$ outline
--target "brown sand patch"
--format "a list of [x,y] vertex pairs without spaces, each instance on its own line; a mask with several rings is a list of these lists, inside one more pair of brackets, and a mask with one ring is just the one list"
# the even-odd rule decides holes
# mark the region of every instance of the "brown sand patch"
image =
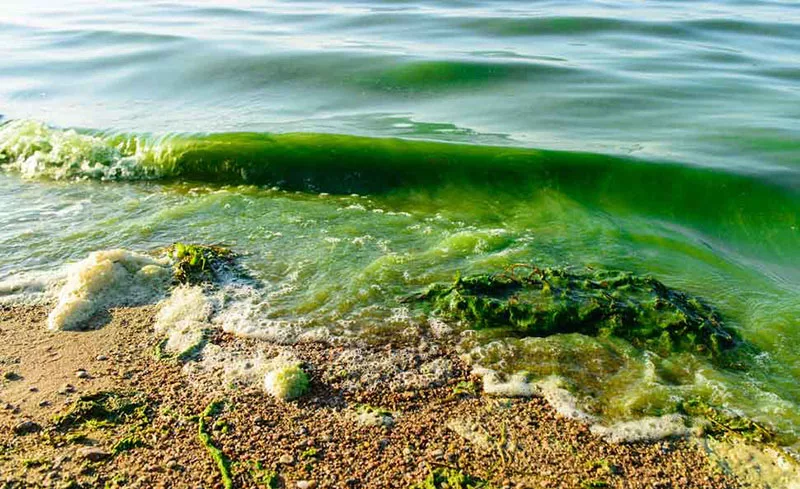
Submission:
[[[0,414],[0,487],[141,487],[223,487],[219,471],[199,439],[197,417],[211,401],[222,401],[220,412],[205,420],[213,442],[230,462],[235,487],[266,487],[271,472],[278,487],[406,487],[425,478],[432,469],[450,467],[493,482],[495,487],[696,487],[709,488],[740,487],[735,481],[714,468],[705,455],[689,441],[679,439],[648,443],[613,445],[591,434],[585,424],[561,417],[542,399],[498,399],[458,389],[459,383],[476,382],[453,352],[442,346],[429,346],[417,352],[402,346],[362,347],[359,353],[367,360],[383,357],[401,359],[370,377],[365,372],[348,372],[343,359],[354,357],[347,347],[313,343],[284,348],[218,333],[210,342],[243,354],[260,349],[288,350],[307,365],[311,376],[311,391],[297,402],[285,403],[266,395],[258,384],[230,382],[222,375],[222,366],[186,374],[180,364],[156,359],[153,353],[157,340],[151,335],[154,309],[150,307],[111,310],[111,320],[100,329],[82,332],[48,332],[45,327],[46,315],[44,309],[15,307],[0,310],[0,369],[15,372],[20,378],[2,382]],[[99,392],[108,392],[143,400],[143,409],[119,424],[91,423],[59,428],[52,416],[65,412],[78,397]],[[444,363],[450,367],[430,385],[413,387],[407,372],[421,372]],[[25,419],[37,423],[42,431],[15,435],[14,431]],[[365,423],[360,416],[365,413],[391,417],[391,423]],[[115,455],[112,449],[123,439],[142,442]],[[58,394],[67,382],[75,387],[75,393]],[[77,378],[77,369],[87,370],[89,378]],[[41,401],[50,401],[52,405],[39,407]]]

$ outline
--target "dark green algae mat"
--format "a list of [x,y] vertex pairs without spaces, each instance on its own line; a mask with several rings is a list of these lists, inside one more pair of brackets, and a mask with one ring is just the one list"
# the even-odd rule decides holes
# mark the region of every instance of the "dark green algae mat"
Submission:
[[577,333],[593,336],[614,336],[624,339],[639,348],[667,354],[677,350],[687,350],[722,361],[728,352],[742,343],[733,330],[726,327],[716,311],[699,299],[668,287],[654,278],[620,271],[596,270],[576,271],[565,268],[540,268],[529,265],[517,265],[495,274],[481,274],[464,277],[458,276],[452,284],[436,284],[420,294],[404,298],[405,302],[426,302],[434,314],[450,320],[460,321],[475,329],[502,328],[520,336],[547,336],[560,333]]

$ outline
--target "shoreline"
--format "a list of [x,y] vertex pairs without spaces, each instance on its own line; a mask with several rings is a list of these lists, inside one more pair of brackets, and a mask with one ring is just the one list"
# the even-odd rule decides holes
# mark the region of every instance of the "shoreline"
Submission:
[[[154,352],[159,340],[153,333],[156,310],[153,306],[112,309],[100,328],[83,332],[47,331],[47,309],[37,306],[0,307],[0,364],[4,377],[0,394],[0,464],[4,487],[409,487],[427,482],[431,488],[431,473],[457,475],[477,487],[515,488],[540,487],[741,487],[742,483],[726,473],[692,439],[676,438],[650,442],[613,444],[591,433],[587,424],[561,416],[542,397],[520,398],[491,397],[482,393],[480,384],[454,352],[441,345],[422,342],[422,346],[380,345],[354,347],[316,343],[277,345],[218,332],[211,335],[200,361],[183,363],[156,359]],[[291,354],[305,365],[311,379],[311,391],[296,401],[282,402],[265,393],[256,374],[250,382],[247,369],[256,373],[259,359]],[[101,393],[118,404],[137,407],[121,417],[88,420],[75,418],[76,401]],[[225,470],[231,475],[231,485],[223,484]]]

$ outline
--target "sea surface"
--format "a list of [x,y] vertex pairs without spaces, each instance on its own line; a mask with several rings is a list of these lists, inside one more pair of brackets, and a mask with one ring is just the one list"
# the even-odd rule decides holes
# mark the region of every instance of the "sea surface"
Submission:
[[235,332],[293,342],[309,331],[334,339],[389,341],[413,328],[457,328],[399,300],[437,282],[450,282],[457,274],[494,273],[514,263],[632,271],[706,300],[758,354],[742,369],[724,368],[688,351],[661,356],[615,339],[562,333],[538,339],[482,332],[470,336],[463,352],[478,365],[506,374],[523,372],[531,382],[556,375],[589,411],[611,422],[672,413],[689,398],[728,408],[779,431],[785,445],[797,447],[800,422],[800,2],[731,0],[695,1],[226,1],[8,1],[0,9],[0,278],[0,294],[16,302],[36,293],[35,277],[50,277],[94,251],[121,248],[144,253],[177,242],[222,243],[235,249],[258,287],[231,292],[219,317]]

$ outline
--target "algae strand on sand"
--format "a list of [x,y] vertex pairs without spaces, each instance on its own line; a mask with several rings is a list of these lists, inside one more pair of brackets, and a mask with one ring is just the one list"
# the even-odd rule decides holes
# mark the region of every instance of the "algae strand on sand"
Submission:
[[212,417],[218,413],[223,406],[223,401],[212,401],[199,416],[198,425],[198,436],[201,443],[207,450],[218,467],[225,489],[233,489],[233,481],[231,475],[230,462],[223,452],[213,444],[206,422],[206,418]]

